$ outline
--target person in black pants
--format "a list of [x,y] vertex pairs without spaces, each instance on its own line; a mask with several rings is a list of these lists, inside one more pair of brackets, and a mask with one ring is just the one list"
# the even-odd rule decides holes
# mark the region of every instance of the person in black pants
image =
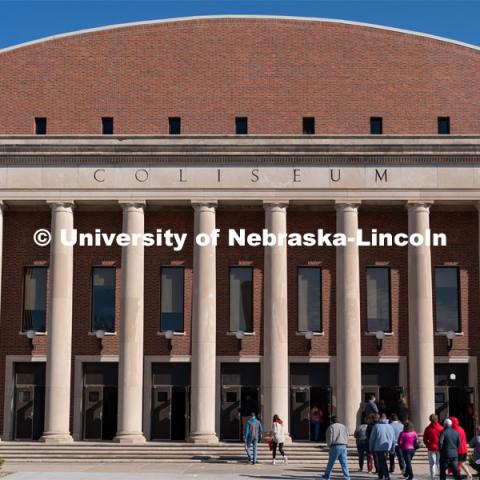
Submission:
[[444,429],[441,433],[439,442],[440,454],[440,480],[446,480],[446,472],[448,468],[451,468],[455,480],[460,480],[461,477],[458,468],[458,449],[460,446],[460,438],[458,432],[452,428],[452,422],[448,417],[444,423]]

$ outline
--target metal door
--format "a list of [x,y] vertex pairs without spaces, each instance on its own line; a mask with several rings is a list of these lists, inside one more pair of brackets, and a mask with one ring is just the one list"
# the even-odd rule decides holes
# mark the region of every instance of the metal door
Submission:
[[83,438],[86,440],[102,440],[103,420],[103,386],[89,386],[84,388],[84,433]]
[[222,390],[221,407],[221,436],[223,440],[233,440],[237,441],[241,440],[241,386],[223,386]]
[[291,409],[292,413],[291,418],[291,431],[292,437],[296,440],[310,440],[310,388],[306,386],[296,386],[291,388]]
[[170,386],[152,386],[152,412],[151,435],[151,439],[162,440],[169,440],[171,437],[171,404],[172,392]]
[[35,387],[32,385],[27,385],[23,386],[17,386],[15,396],[15,440],[32,440],[33,438],[34,402],[34,397]]
[[439,418],[440,422],[443,422],[449,415],[448,386],[435,387],[435,411]]

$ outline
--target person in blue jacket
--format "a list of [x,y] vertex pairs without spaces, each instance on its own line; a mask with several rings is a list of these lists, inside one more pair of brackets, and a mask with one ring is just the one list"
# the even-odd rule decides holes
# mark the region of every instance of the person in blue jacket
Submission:
[[370,436],[369,443],[370,451],[373,451],[377,461],[378,469],[378,480],[390,480],[390,474],[387,463],[387,458],[391,452],[395,452],[396,438],[395,431],[389,423],[385,414],[382,414],[378,423],[373,428]]
[[[248,460],[248,464],[252,461],[253,464],[257,464],[257,446],[263,432],[263,428],[261,422],[256,418],[256,414],[252,412],[250,418],[246,423],[245,436],[245,441]],[[250,450],[250,445],[253,445],[253,462]]]

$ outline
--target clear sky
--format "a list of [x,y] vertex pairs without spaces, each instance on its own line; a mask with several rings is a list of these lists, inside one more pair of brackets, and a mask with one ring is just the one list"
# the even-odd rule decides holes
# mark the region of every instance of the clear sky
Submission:
[[372,23],[422,32],[450,38],[480,46],[480,0],[378,0],[374,1],[354,0],[310,0],[288,1],[281,0],[269,1],[265,0],[247,1],[224,0],[218,1],[157,0],[141,1],[96,0],[84,1],[66,0],[48,1],[0,0],[0,48],[9,46],[55,34],[70,32],[82,29],[128,22],[197,15],[230,14],[257,14],[303,16],[343,19]]

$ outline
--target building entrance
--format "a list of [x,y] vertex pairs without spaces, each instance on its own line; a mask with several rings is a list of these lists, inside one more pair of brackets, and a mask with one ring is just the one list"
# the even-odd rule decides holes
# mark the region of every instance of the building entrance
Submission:
[[43,433],[44,427],[45,393],[45,363],[31,363],[16,363],[14,368],[15,376],[15,395],[14,402],[15,406],[14,427],[14,440],[38,440]]
[[401,417],[400,406],[400,400],[403,393],[403,387],[399,386],[399,365],[394,363],[390,364],[380,363],[362,363],[362,394],[364,406],[373,394],[375,396],[378,408],[380,413],[384,413],[389,417],[393,412]]
[[151,431],[151,440],[169,440],[182,441],[186,440],[190,430],[190,363],[157,363],[152,365]]
[[309,364],[291,363],[290,368],[291,400],[290,430],[293,440],[318,441],[325,441],[325,432],[330,423],[331,411],[331,391],[329,375],[329,364]]
[[242,441],[245,430],[245,425],[250,415],[253,411],[260,418],[259,388],[260,380],[260,368],[259,364],[241,364],[237,363],[231,364],[226,363],[221,365],[221,419],[220,424],[221,430],[220,435],[222,440],[229,441]]
[[468,364],[435,364],[435,406],[437,415],[439,415],[441,421],[448,417],[454,416],[458,418],[461,426],[465,429],[468,440],[474,436],[475,428],[475,395],[474,388],[469,386],[468,375]]
[[118,375],[118,365],[115,363],[100,363],[83,363],[83,436],[84,440],[112,440],[116,434],[117,428]]

